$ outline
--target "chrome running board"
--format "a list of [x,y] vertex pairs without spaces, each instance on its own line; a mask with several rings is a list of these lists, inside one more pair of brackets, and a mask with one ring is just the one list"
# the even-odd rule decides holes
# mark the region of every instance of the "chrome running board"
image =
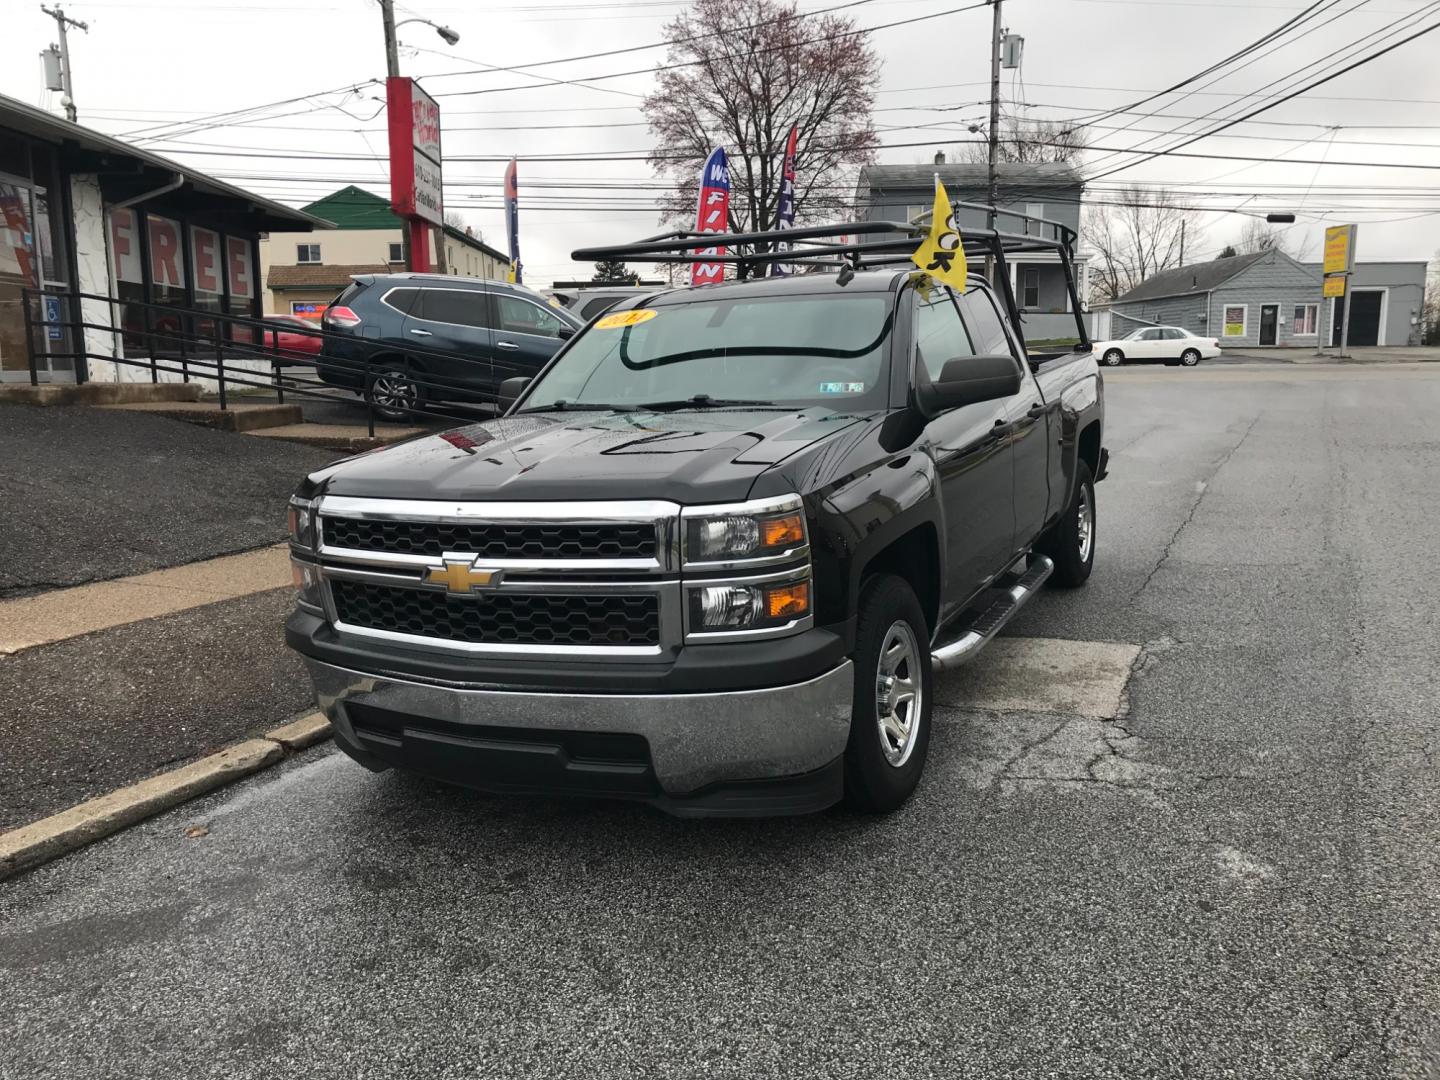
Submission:
[[963,635],[955,640],[932,649],[932,665],[938,669],[956,668],[973,659],[1043,585],[1055,566],[1049,557],[1037,555],[1034,562],[1015,583],[976,618]]

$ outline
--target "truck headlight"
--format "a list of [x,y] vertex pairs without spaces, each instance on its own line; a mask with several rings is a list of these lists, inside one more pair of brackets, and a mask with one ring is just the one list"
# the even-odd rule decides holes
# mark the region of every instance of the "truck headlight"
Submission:
[[785,496],[778,499],[767,499],[745,504],[687,509],[684,513],[684,561],[689,564],[723,563],[797,557],[803,554],[807,544],[807,533],[802,501],[798,496]]
[[305,551],[314,551],[316,546],[315,521],[315,513],[314,502],[292,497],[287,508],[287,528],[291,545]]
[[695,633],[759,630],[784,626],[809,615],[811,605],[810,582],[807,578],[772,584],[720,584],[697,587],[690,590],[690,630]]

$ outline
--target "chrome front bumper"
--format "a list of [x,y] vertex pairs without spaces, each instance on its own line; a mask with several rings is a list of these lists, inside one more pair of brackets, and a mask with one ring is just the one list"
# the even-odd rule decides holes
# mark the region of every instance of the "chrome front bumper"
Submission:
[[343,747],[371,752],[383,761],[385,748],[374,749],[358,736],[346,708],[358,704],[400,715],[422,730],[427,720],[462,729],[466,726],[639,735],[647,742],[656,780],[666,796],[682,797],[711,785],[797,776],[832,766],[843,753],[849,735],[854,667],[848,659],[824,674],[804,683],[755,690],[662,695],[624,695],[520,692],[460,688],[367,675],[307,658],[320,706],[333,724]]

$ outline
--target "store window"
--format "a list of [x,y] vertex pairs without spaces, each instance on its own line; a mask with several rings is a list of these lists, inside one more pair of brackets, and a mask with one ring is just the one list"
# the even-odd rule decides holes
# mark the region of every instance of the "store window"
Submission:
[[[221,315],[225,310],[221,237],[216,231],[200,227],[191,227],[190,232],[190,254],[196,309]],[[200,317],[196,321],[196,333],[204,338],[213,339],[218,329],[217,320]]]
[[297,264],[316,264],[321,263],[320,244],[297,244]]
[[[230,297],[230,314],[237,316],[250,316],[254,314],[255,285],[251,245],[247,239],[236,237],[225,237],[225,265]],[[253,340],[249,331],[240,325],[232,328],[232,338],[237,341]]]
[[1318,312],[1318,304],[1310,303],[1294,306],[1291,336],[1313,336],[1317,334]]
[[1222,321],[1224,337],[1245,337],[1248,305],[1225,305],[1223,309],[1223,317]]
[[144,303],[146,298],[139,219],[137,212],[130,209],[110,210],[110,249],[112,272],[123,335],[124,352],[127,357],[149,355],[144,338],[146,323]]
[[182,309],[188,306],[182,226],[177,220],[147,214],[146,218],[152,305],[164,305],[151,308],[150,323],[152,346],[157,353],[180,353],[184,347],[184,338],[188,331],[187,320],[182,310],[166,310],[170,308]]
[[403,263],[404,259],[402,243],[390,243],[388,246],[388,262],[394,264]]

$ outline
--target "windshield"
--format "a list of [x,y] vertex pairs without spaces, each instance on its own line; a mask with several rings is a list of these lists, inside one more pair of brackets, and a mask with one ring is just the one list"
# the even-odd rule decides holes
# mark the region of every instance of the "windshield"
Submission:
[[836,294],[703,300],[610,313],[581,334],[541,379],[523,404],[526,411],[563,406],[614,405],[629,407],[665,403],[675,408],[700,397],[699,405],[739,401],[790,406],[820,405],[837,410],[882,407],[886,401],[885,346],[891,327],[893,297],[887,293]]

